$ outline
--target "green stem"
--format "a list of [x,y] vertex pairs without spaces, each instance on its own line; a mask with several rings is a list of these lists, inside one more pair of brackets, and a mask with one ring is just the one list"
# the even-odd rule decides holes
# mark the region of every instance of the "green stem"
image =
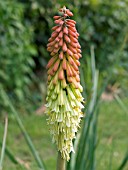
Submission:
[[57,170],[65,170],[65,160],[61,157],[61,153],[59,151],[58,153],[57,166]]
[[8,118],[6,114],[5,121],[5,126],[3,140],[1,153],[0,164],[0,170],[2,170],[2,166],[4,158],[5,151],[6,143],[7,132],[8,126]]

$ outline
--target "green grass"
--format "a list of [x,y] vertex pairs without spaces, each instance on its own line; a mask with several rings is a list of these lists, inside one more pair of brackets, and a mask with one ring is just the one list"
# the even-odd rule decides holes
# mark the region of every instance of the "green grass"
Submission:
[[[102,102],[100,109],[100,112],[98,122],[98,137],[97,135],[99,141],[96,152],[96,170],[116,170],[119,166],[123,158],[125,153],[128,146],[128,140],[127,136],[128,132],[127,123],[128,119],[128,115],[126,115],[118,105],[116,101],[110,102]],[[57,156],[56,152],[56,148],[54,144],[52,144],[52,139],[49,133],[48,127],[46,121],[46,116],[44,115],[38,116],[34,113],[28,115],[23,113],[21,116],[23,122],[28,133],[31,137],[34,144],[45,164],[48,170],[56,170],[56,160]],[[17,124],[14,118],[13,118],[10,113],[9,117],[9,121],[7,141],[7,146],[16,158],[18,158],[29,166],[31,170],[39,170],[31,153]],[[4,164],[4,170],[24,170],[19,167],[11,162],[7,156],[5,156]],[[0,122],[0,139],[1,141],[4,130],[3,118]],[[123,101],[127,104],[128,100]],[[125,169],[126,170],[128,169],[128,165]]]
[[[97,164],[97,169],[100,170],[109,170],[111,167],[111,170],[113,170],[117,169],[119,165],[120,165],[125,153],[128,148],[128,136],[127,138],[128,130],[127,126],[128,118],[128,114],[124,113],[118,104],[114,101],[110,102],[103,102],[101,105],[100,109],[100,113],[98,121],[98,137],[100,140],[98,145],[96,154]],[[128,103],[128,99],[123,102]],[[128,168],[128,164],[126,168],[125,169],[127,170]]]

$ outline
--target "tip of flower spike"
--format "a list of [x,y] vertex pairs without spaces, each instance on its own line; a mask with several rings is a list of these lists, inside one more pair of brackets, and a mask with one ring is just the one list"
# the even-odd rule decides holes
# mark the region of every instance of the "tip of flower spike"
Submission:
[[62,7],[59,11],[63,13],[64,17],[70,16],[69,17],[73,16],[73,13],[68,9],[64,6],[63,5],[63,9]]

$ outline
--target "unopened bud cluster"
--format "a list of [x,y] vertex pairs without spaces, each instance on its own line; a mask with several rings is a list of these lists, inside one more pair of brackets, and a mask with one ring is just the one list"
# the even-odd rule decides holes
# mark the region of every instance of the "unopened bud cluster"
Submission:
[[53,141],[57,144],[58,151],[60,151],[62,158],[68,160],[70,159],[69,154],[72,151],[74,151],[72,141],[75,137],[79,126],[80,121],[83,116],[81,109],[85,107],[82,105],[83,99],[81,94],[82,90],[82,86],[80,84],[79,70],[78,68],[80,65],[79,59],[81,56],[81,47],[78,41],[79,34],[75,27],[76,22],[69,18],[74,15],[70,10],[65,7],[60,9],[61,16],[54,16],[54,21],[56,25],[52,28],[53,32],[51,36],[48,41],[47,50],[50,52],[51,58],[47,65],[48,75],[48,86],[46,102],[47,101],[46,107],[47,107],[46,111],[49,117],[48,119],[48,123],[50,127],[50,131],[53,137]]

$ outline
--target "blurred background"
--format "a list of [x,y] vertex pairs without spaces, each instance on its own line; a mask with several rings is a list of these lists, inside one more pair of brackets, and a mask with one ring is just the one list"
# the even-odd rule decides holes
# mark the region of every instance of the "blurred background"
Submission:
[[[26,169],[37,170],[39,169],[33,156],[37,150],[45,165],[47,170],[54,170],[56,166],[56,159],[57,157],[56,148],[51,139],[46,121],[47,116],[44,114],[45,106],[45,101],[47,85],[47,76],[45,67],[50,57],[46,49],[47,42],[52,32],[51,29],[54,25],[53,20],[53,16],[57,14],[59,9],[65,5],[68,8],[74,13],[73,19],[77,22],[76,26],[80,35],[79,40],[82,50],[82,58],[80,59],[81,65],[80,69],[81,73],[81,82],[84,88],[83,94],[86,101],[85,111],[87,115],[92,105],[92,112],[96,110],[98,104],[98,113],[94,119],[97,131],[93,130],[85,137],[95,136],[95,146],[91,147],[87,141],[83,140],[83,143],[87,142],[87,147],[96,151],[91,153],[93,160],[94,167],[84,165],[84,168],[78,167],[77,170],[90,170],[94,169],[101,170],[113,170],[121,168],[128,170],[128,163],[127,165],[128,156],[127,152],[128,146],[128,130],[127,126],[128,118],[128,34],[128,0],[103,0],[65,0],[61,1],[51,0],[0,0],[0,111],[0,146],[2,146],[4,131],[5,113],[8,113],[8,131],[6,148],[5,153],[5,158],[3,162],[4,170],[17,170]],[[31,145],[26,139],[25,135],[29,134],[36,149],[33,153]],[[24,135],[24,129],[20,123],[22,121],[26,132]],[[82,126],[84,130],[84,122],[88,121],[85,117]],[[72,169],[68,164],[67,168]],[[97,75],[97,81],[94,79]],[[88,158],[89,155],[84,156]]]

